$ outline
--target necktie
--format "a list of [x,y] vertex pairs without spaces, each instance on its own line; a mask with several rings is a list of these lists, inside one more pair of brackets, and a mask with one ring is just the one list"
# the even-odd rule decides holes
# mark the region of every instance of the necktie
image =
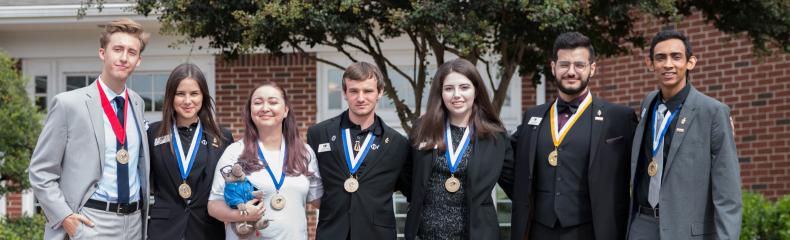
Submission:
[[[650,177],[649,191],[648,196],[648,202],[650,203],[651,207],[655,208],[658,204],[663,171],[663,155],[664,141],[661,141],[658,147],[654,158],[658,165],[657,172],[655,176]],[[655,129],[653,139],[656,139],[661,132],[661,124],[665,116],[667,109],[666,105],[662,103],[658,105],[656,112],[654,113],[656,118],[654,129]]]
[[[116,161],[117,171],[118,203],[129,203],[129,185],[128,168],[128,164],[122,164]],[[116,106],[116,115],[120,122],[120,126],[124,126],[125,119],[124,112],[125,100],[122,96],[118,96],[113,99]],[[117,150],[126,149],[126,144],[121,144],[120,142],[117,142]],[[126,143],[129,141],[124,141]]]

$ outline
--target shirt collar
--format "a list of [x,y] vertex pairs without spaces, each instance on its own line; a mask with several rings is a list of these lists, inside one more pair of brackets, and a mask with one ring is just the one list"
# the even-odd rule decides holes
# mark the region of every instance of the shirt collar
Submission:
[[102,79],[101,76],[99,76],[96,81],[98,81],[100,86],[101,86],[106,96],[111,103],[115,103],[113,101],[115,97],[124,95],[123,93],[125,93],[127,89],[125,85],[121,93],[122,93],[121,95],[117,94],[105,84],[104,84]]
[[680,106],[684,103],[690,91],[690,84],[687,83],[683,89],[677,94],[669,99],[665,102],[663,101],[660,89],[659,92],[657,96],[659,103],[664,103],[670,111],[674,111]]
[[354,123],[350,120],[349,115],[349,109],[342,113],[340,126],[342,130],[348,128],[354,130],[361,131],[361,133],[365,133],[368,131],[372,131],[375,136],[381,136],[382,132],[383,132],[380,120],[378,116],[374,116],[374,121],[372,125],[366,129],[361,129],[361,126]]

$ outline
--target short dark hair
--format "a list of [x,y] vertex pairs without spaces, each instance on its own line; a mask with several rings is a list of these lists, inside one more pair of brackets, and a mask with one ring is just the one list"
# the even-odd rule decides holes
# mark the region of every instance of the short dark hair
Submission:
[[559,35],[554,42],[553,51],[551,56],[553,61],[556,61],[558,58],[558,51],[564,49],[573,49],[581,47],[587,48],[590,54],[590,62],[595,62],[596,58],[596,54],[593,46],[590,39],[586,36],[578,32],[567,32]]
[[364,81],[371,78],[375,78],[377,82],[377,91],[380,92],[384,89],[385,85],[383,75],[377,66],[370,63],[364,62],[356,62],[347,67],[342,77],[342,88],[345,93],[347,87],[346,82],[347,80],[358,81]]
[[665,30],[660,32],[652,39],[650,48],[649,53],[650,60],[653,61],[654,57],[654,50],[656,45],[661,42],[672,39],[677,39],[682,41],[685,47],[685,53],[687,61],[693,55],[692,48],[686,36],[679,32],[674,30]]

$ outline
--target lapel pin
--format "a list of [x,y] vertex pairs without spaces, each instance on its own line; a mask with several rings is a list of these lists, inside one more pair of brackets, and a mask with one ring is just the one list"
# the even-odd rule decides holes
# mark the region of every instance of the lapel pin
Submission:
[[216,148],[220,147],[219,146],[217,138],[213,138],[212,141],[212,146]]
[[336,140],[336,136],[334,134],[331,138],[331,141],[335,141]]
[[602,116],[602,111],[599,109],[597,112],[597,116],[594,117],[594,120],[598,121],[602,121],[605,119]]
[[372,150],[377,150],[379,146],[380,145],[375,144],[372,144],[371,147]]
[[685,117],[681,119],[681,124],[685,124],[686,118]]
[[389,143],[389,141],[390,141],[388,137],[386,138],[385,139],[385,144]]
[[684,133],[684,129],[682,128],[676,128],[676,132],[683,133]]
[[204,146],[207,145],[207,142],[204,138],[201,142],[203,146],[204,144]]

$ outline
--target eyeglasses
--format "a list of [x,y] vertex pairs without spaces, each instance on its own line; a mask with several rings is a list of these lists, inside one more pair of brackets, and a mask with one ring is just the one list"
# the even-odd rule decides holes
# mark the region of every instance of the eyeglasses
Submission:
[[588,67],[588,63],[587,62],[579,61],[574,62],[564,61],[558,61],[556,65],[559,71],[561,72],[565,72],[569,71],[572,66],[576,71],[580,72],[584,70]]

